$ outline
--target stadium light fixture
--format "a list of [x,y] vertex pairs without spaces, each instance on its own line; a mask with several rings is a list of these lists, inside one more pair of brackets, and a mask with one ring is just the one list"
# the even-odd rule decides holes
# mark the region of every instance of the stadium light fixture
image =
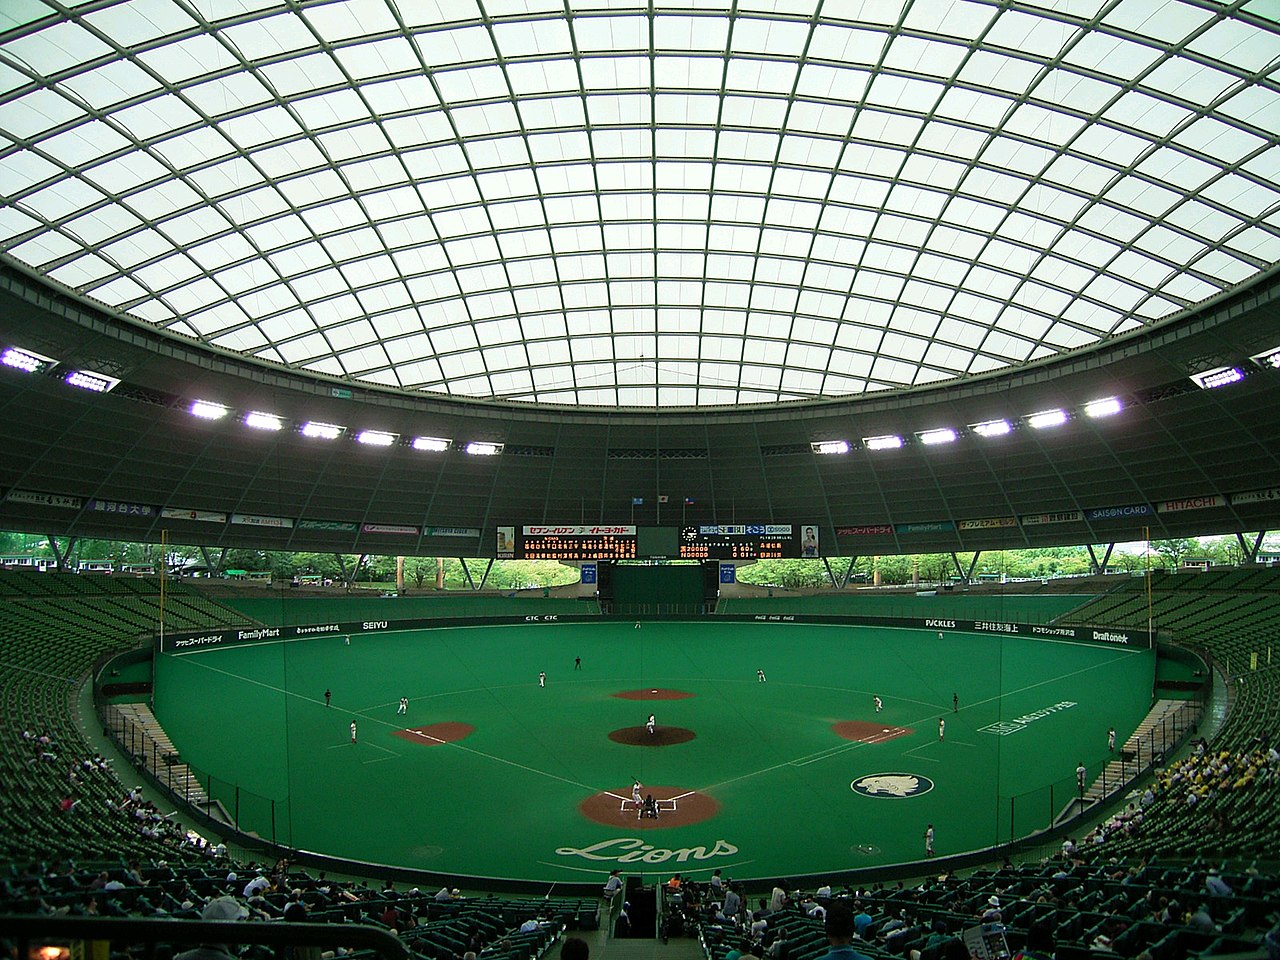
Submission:
[[444,438],[418,436],[413,439],[411,446],[416,450],[430,452],[445,452],[451,447],[451,440]]
[[1250,358],[1254,363],[1263,368],[1280,369],[1280,347],[1276,347],[1268,351],[1255,355]]
[[0,361],[3,365],[29,373],[35,373],[50,369],[56,365],[56,361],[33,352],[13,347],[9,347],[0,356]]
[[1103,418],[1115,415],[1121,412],[1123,408],[1121,401],[1115,397],[1109,397],[1088,402],[1084,407],[1085,414],[1091,418]]
[[473,441],[468,443],[465,448],[465,452],[472,455],[483,456],[495,456],[501,453],[505,444]]
[[1026,419],[1029,426],[1035,429],[1045,429],[1061,425],[1067,422],[1068,417],[1065,411],[1060,409],[1051,409],[1028,415]]
[[66,374],[64,381],[68,384],[77,388],[100,393],[108,392],[118,384],[119,380],[105,375],[83,370],[73,370]]
[[388,447],[394,444],[398,436],[397,434],[374,430],[364,430],[357,434],[356,439],[359,443],[372,446]]
[[989,438],[1007,435],[1011,432],[1011,426],[1007,420],[1000,419],[970,424],[970,429],[976,434],[985,438]]
[[902,447],[903,441],[901,437],[897,435],[883,435],[867,438],[863,438],[863,442],[868,450],[877,450],[896,449]]
[[302,426],[300,431],[303,436],[320,439],[331,440],[336,439],[344,433],[346,428],[338,425],[315,421],[309,421]]
[[850,453],[850,446],[847,440],[828,440],[828,441],[811,442],[811,449],[814,454],[831,455],[840,455]]
[[955,430],[950,428],[938,428],[930,430],[919,432],[916,435],[920,442],[926,445],[939,445],[954,442],[957,438],[957,434]]
[[277,431],[283,428],[283,420],[277,415],[256,411],[252,411],[244,417],[244,424],[253,429],[269,431]]
[[214,402],[199,400],[194,400],[189,407],[189,413],[198,418],[209,420],[216,420],[221,419],[227,415],[229,410],[225,405]]
[[1243,379],[1243,372],[1233,366],[1214,368],[1214,369],[1191,375],[1190,379],[1203,389],[1214,389],[1235,383]]

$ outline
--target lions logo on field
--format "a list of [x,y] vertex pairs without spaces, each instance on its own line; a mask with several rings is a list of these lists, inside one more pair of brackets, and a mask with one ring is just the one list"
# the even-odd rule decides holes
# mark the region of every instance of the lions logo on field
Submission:
[[866,797],[896,799],[923,795],[933,789],[934,781],[922,775],[901,773],[884,773],[863,777],[850,783],[850,787],[854,792]]

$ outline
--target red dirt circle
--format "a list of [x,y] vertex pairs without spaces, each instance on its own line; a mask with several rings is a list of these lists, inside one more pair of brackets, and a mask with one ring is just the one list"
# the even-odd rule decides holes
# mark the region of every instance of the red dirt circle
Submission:
[[610,740],[619,744],[649,747],[659,747],[687,742],[696,738],[696,733],[688,728],[665,726],[656,726],[652,735],[644,725],[617,729],[607,734]]
[[881,723],[862,721],[842,721],[832,725],[832,731],[838,736],[846,740],[871,744],[884,742],[914,733],[913,729],[887,725]]
[[663,688],[646,689],[623,691],[612,694],[613,697],[630,700],[674,700],[692,698],[695,694],[683,691]]
[[476,728],[473,725],[461,722],[442,722],[424,726],[393,731],[395,736],[424,746],[433,746],[460,741],[474,732]]
[[631,798],[631,785],[616,789],[599,792],[579,803],[578,810],[584,817],[597,823],[621,829],[650,830],[687,826],[703,822],[715,816],[720,810],[720,803],[708,795],[679,786],[642,786],[644,795],[653,795],[659,806],[659,817],[639,819],[636,808]]

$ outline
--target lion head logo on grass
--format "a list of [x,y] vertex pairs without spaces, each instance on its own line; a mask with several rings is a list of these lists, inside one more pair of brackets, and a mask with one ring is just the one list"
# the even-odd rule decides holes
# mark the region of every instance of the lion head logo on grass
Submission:
[[850,787],[854,792],[866,797],[896,799],[907,798],[921,795],[933,789],[934,785],[933,781],[922,775],[902,773],[883,773],[864,777],[851,782]]

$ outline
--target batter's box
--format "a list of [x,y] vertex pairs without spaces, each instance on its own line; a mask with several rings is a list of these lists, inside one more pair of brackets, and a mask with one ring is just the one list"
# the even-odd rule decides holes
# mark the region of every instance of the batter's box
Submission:
[[[655,799],[655,805],[660,815],[664,812],[674,813],[678,810],[677,801],[680,798],[672,798],[670,799]],[[643,808],[643,804],[637,805],[633,800],[623,798],[620,804],[620,813],[626,813],[633,810],[637,815],[637,819]]]
[[1003,736],[1018,732],[1025,728],[1025,724],[1012,721],[1001,721],[979,728],[979,732],[984,732],[996,735]]

